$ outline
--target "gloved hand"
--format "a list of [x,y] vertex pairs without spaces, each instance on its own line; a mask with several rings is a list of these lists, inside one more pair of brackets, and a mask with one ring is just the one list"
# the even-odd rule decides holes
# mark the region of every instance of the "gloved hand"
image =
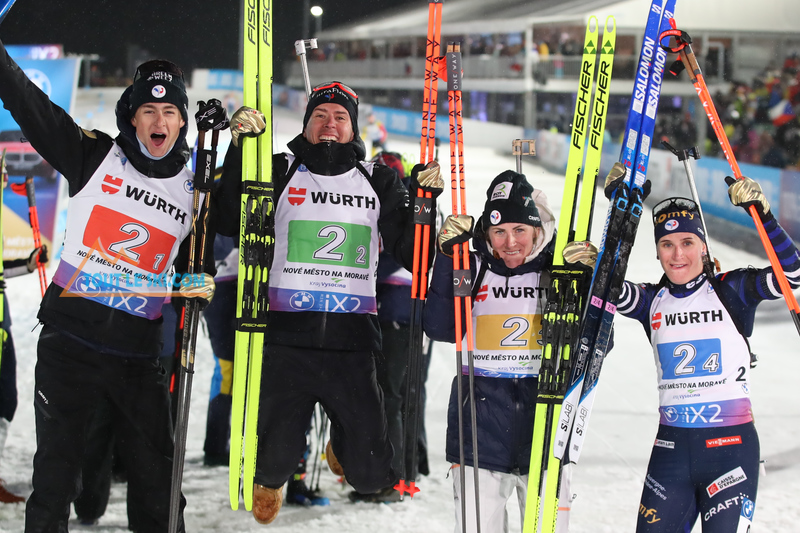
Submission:
[[42,245],[42,246],[35,248],[29,256],[26,262],[26,265],[28,272],[32,272],[37,269],[38,263],[45,264],[48,260],[47,245]]
[[566,244],[562,253],[564,260],[568,263],[580,263],[594,270],[598,253],[597,247],[591,241],[573,241]]
[[187,286],[182,283],[178,291],[181,297],[188,298],[195,298],[199,305],[201,310],[207,306],[211,301],[215,292],[215,283],[213,278],[208,272],[193,276],[201,279]]
[[238,137],[241,135],[249,137],[256,137],[264,132],[266,126],[265,117],[261,111],[245,106],[241,106],[233,115],[230,122],[232,141],[234,145],[238,147]]
[[[610,200],[614,192],[625,184],[626,173],[624,165],[620,162],[615,162],[606,178],[604,186],[604,195]],[[651,183],[649,179],[644,182],[642,189],[642,203],[648,197],[651,191]]]
[[441,176],[440,165],[435,161],[431,161],[426,165],[418,164],[413,167],[411,173],[411,187],[414,193],[417,187],[421,188],[424,192],[430,192],[434,199],[438,197],[443,191],[444,187],[444,181]]
[[472,236],[472,229],[474,225],[474,220],[472,216],[459,214],[460,215],[448,215],[445,220],[438,235],[437,240],[440,251],[447,256],[452,257],[454,246],[468,241]]
[[762,220],[764,220],[770,217],[770,205],[758,183],[751,179],[743,176],[741,180],[728,176],[724,179],[728,187],[728,194],[732,204],[743,208],[749,213],[749,207],[754,204]]
[[226,110],[218,99],[210,99],[208,102],[198,101],[199,111],[195,114],[196,126],[199,131],[222,130],[226,129],[230,124],[228,119]]

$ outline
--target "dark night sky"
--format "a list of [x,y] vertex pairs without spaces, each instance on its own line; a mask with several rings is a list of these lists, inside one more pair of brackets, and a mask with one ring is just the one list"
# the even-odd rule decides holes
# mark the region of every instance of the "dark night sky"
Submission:
[[[101,69],[111,73],[118,67],[127,70],[126,59],[129,45],[134,44],[150,51],[152,56],[172,60],[187,71],[197,67],[238,68],[240,1],[232,0],[125,0],[18,0],[0,27],[0,38],[6,44],[63,44],[67,53],[96,53],[105,59]],[[293,42],[301,37],[303,0],[273,0],[276,61],[294,56]],[[411,2],[421,3],[425,0],[310,0],[311,5],[320,5],[324,11],[322,22],[323,28],[356,20],[377,11]],[[313,18],[310,23],[313,32]]]

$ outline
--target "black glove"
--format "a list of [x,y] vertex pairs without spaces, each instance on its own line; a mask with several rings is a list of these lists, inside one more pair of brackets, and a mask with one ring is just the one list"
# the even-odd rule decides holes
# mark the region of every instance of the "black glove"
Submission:
[[26,265],[28,272],[32,272],[37,269],[39,263],[43,264],[47,263],[48,259],[47,246],[43,244],[42,246],[35,248],[29,256],[26,262]]
[[426,192],[430,192],[434,199],[438,197],[443,191],[444,187],[444,182],[442,178],[439,164],[435,161],[431,161],[426,165],[418,164],[413,167],[411,173],[411,184],[412,192],[416,192],[416,189],[419,188]]
[[210,99],[208,102],[198,101],[199,111],[195,114],[196,126],[199,131],[223,130],[229,127],[229,122],[226,110],[218,99]]
[[453,248],[457,245],[468,241],[472,236],[472,230],[474,223],[473,217],[466,215],[458,214],[460,215],[448,215],[444,222],[437,238],[440,251],[451,258],[453,254]]
[[744,176],[738,180],[729,176],[724,179],[728,187],[728,194],[732,204],[744,208],[750,215],[749,206],[754,205],[762,221],[772,218],[773,216],[770,211],[770,205],[763,192],[759,184],[750,178]]
[[642,190],[642,202],[647,199],[651,191],[652,185],[651,181],[647,178],[643,185]]

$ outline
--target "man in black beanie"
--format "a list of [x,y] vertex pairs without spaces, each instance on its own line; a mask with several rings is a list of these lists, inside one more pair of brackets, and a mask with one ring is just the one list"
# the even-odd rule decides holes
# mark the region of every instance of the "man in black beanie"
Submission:
[[[398,480],[391,466],[393,453],[387,434],[382,392],[376,381],[375,357],[380,357],[381,339],[376,300],[376,275],[380,245],[408,270],[412,266],[414,245],[414,210],[407,191],[392,168],[365,160],[365,147],[358,133],[358,95],[352,88],[334,80],[313,88],[303,121],[303,131],[287,145],[292,153],[273,155],[275,249],[269,272],[269,327],[266,331],[258,428],[258,452],[253,497],[253,514],[258,523],[267,524],[276,518],[282,504],[284,483],[291,477],[306,448],[305,436],[315,404],[320,402],[331,421],[331,440],[326,457],[334,472],[343,473],[359,493],[374,493]],[[263,130],[263,114],[251,108],[242,108],[232,116],[231,128],[234,145],[239,146],[241,136],[259,135]],[[436,167],[411,178],[412,197],[420,186],[438,196],[444,186]],[[224,168],[226,184],[241,181],[241,150],[229,149]]]
[[[70,198],[61,260],[42,301],[38,317],[43,325],[38,344],[34,401],[37,441],[32,482],[34,488],[26,507],[25,533],[67,531],[71,502],[79,496],[87,429],[98,404],[110,406],[121,457],[127,468],[129,529],[138,532],[164,532],[168,531],[173,448],[168,382],[159,362],[162,333],[161,306],[168,295],[209,299],[213,293],[214,263],[210,245],[204,282],[176,290],[172,284],[158,282],[172,271],[186,272],[192,221],[192,174],[186,167],[190,153],[186,142],[188,103],[181,70],[167,61],[149,61],[138,68],[132,85],[125,90],[116,107],[119,134],[115,139],[100,131],[83,129],[27,78],[0,42],[0,98],[30,143],[66,179]],[[213,244],[213,228],[207,236]],[[185,530],[180,516],[178,529]]]

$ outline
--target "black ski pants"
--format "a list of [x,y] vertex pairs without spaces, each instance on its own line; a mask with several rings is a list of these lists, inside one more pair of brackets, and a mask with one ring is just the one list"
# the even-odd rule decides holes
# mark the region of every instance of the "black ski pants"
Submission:
[[11,324],[10,311],[7,298],[4,293],[3,297],[4,313],[2,317],[2,328],[6,333],[5,339],[2,346],[2,353],[0,356],[0,416],[10,422],[12,421],[17,407],[18,402],[16,378],[16,360],[14,344],[11,334]]
[[274,488],[280,487],[291,477],[306,449],[306,435],[315,403],[321,404],[330,419],[331,442],[334,454],[342,466],[347,480],[360,493],[372,493],[395,483],[397,478],[392,467],[393,449],[388,439],[382,392],[377,383],[374,357],[371,352],[358,352],[323,350],[273,345],[265,347],[261,381],[258,432],[258,449],[255,483]]
[[[135,532],[158,533],[168,531],[168,524],[173,448],[170,403],[165,373],[156,358],[128,358],[101,353],[46,325],[40,334],[35,379],[35,394],[34,401],[37,437],[37,449],[34,457],[33,492],[27,503],[25,533],[66,533],[71,504],[81,492],[81,472],[88,429],[96,409],[101,402],[109,402],[116,422],[115,433],[128,475],[128,494],[129,528]],[[179,529],[183,532],[183,521],[181,516]],[[186,504],[182,496],[181,511]]]

